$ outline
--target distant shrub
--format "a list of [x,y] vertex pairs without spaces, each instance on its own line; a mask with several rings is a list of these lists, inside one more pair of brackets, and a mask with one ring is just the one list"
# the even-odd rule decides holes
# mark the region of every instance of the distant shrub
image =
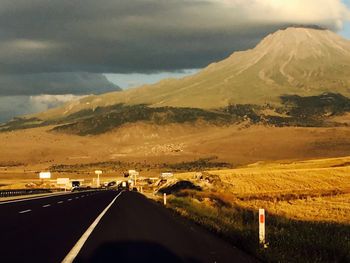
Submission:
[[181,191],[186,190],[194,190],[201,191],[201,187],[198,186],[189,181],[183,180],[181,181],[179,181],[169,186],[159,189],[158,192],[164,194],[162,193],[171,194],[176,194]]

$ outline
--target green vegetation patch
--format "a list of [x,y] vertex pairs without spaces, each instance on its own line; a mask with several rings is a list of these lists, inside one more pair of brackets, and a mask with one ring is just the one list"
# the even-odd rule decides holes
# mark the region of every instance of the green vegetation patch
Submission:
[[222,124],[231,122],[232,117],[224,112],[208,111],[200,109],[190,108],[176,108],[170,107],[152,108],[145,105],[117,105],[106,108],[98,108],[94,111],[90,110],[84,110],[84,112],[75,113],[74,116],[70,116],[67,118],[71,121],[78,117],[80,118],[68,124],[58,126],[53,129],[53,131],[63,132],[72,134],[83,135],[94,135],[104,133],[127,123],[134,123],[140,121],[148,122],[160,125],[175,123],[192,123],[201,120],[217,124]]
[[[118,104],[105,107],[99,107],[92,109],[87,109],[59,118],[47,121],[44,121],[37,118],[17,118],[7,123],[0,126],[0,131],[9,131],[51,125],[57,125],[51,130],[53,131],[83,136],[88,135],[95,135],[105,133],[128,123],[145,122],[160,125],[176,123],[182,124],[187,123],[204,122],[215,125],[228,125],[248,121],[253,124],[265,124],[280,127],[287,126],[310,127],[321,127],[340,124],[330,123],[326,121],[328,117],[344,114],[346,112],[350,112],[350,99],[340,94],[328,93],[324,93],[318,96],[301,97],[297,95],[287,95],[281,96],[281,106],[245,104],[231,104],[224,108],[212,110],[208,110],[196,108],[158,107],[150,107],[144,104],[136,105],[132,105]],[[266,111],[271,112],[270,116]]]
[[323,93],[322,95],[316,96],[303,97],[295,95],[289,95],[281,96],[281,100],[284,107],[284,111],[289,115],[293,117],[302,118],[312,118],[310,117],[318,118],[343,114],[346,112],[350,111],[350,99],[340,94],[328,93]]
[[134,162],[111,161],[105,162],[86,163],[80,164],[72,164],[68,165],[64,164],[58,164],[50,166],[49,170],[53,172],[76,172],[93,171],[99,169],[107,170],[112,171],[120,171],[127,170],[131,168],[138,170],[138,171],[149,170],[169,171],[176,172],[183,171],[187,171],[186,168],[190,171],[205,170],[225,168],[233,168],[233,165],[229,163],[216,161],[217,157],[210,157],[208,158],[202,158],[190,162],[168,163],[158,163]]
[[24,129],[33,128],[45,125],[43,121],[37,118],[29,118],[29,119],[17,117],[7,123],[0,125],[0,132],[12,131],[13,130]]
[[208,158],[201,158],[197,160],[187,162],[183,162],[171,164],[164,164],[164,168],[168,168],[172,170],[173,171],[197,171],[214,169],[221,168],[233,168],[233,166],[231,163],[216,161],[217,157],[210,157]]

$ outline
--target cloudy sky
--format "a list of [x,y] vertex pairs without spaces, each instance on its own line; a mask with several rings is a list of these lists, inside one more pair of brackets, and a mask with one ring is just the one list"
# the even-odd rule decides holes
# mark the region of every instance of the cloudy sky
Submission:
[[0,0],[0,122],[19,114],[40,111],[88,94],[117,90],[118,86],[125,88],[153,82],[166,77],[180,77],[194,72],[212,62],[223,59],[236,50],[251,48],[267,34],[280,28],[295,24],[318,25],[338,32],[350,39],[350,0],[343,0],[208,0],[41,0]]

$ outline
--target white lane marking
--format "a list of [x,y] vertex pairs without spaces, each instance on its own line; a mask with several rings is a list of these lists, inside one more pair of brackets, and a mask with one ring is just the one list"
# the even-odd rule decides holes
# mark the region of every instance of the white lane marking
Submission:
[[72,199],[68,199],[67,201],[72,201]]
[[46,196],[39,197],[35,197],[22,199],[7,201],[0,202],[0,205],[11,203],[14,203],[27,201],[41,199],[47,198],[54,197],[62,195],[65,195],[65,193],[61,193],[57,194],[54,194]]
[[79,197],[75,197],[75,199],[79,199]]
[[27,210],[21,211],[18,213],[21,214],[27,213],[33,211],[30,209]]
[[85,243],[91,234],[102,218],[117,199],[123,192],[120,192],[110,203],[101,213],[90,226],[85,232],[63,260],[61,263],[69,263],[73,262],[75,258],[78,254]]
[[57,204],[62,204],[64,202],[62,201],[58,201]]
[[50,205],[52,204],[48,204],[41,206],[44,208],[52,206]]
[[77,193],[54,193],[56,194],[51,194],[46,196],[36,197],[32,197],[21,199],[6,201],[0,201],[0,205],[11,203],[23,202],[28,201],[40,199],[55,197],[57,196],[72,195],[79,194]]

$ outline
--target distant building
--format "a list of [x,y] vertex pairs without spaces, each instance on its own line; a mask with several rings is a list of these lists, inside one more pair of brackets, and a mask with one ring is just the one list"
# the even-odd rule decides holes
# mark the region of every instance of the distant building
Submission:
[[169,178],[174,176],[174,174],[169,172],[164,172],[166,173],[161,173],[160,177],[163,178]]

